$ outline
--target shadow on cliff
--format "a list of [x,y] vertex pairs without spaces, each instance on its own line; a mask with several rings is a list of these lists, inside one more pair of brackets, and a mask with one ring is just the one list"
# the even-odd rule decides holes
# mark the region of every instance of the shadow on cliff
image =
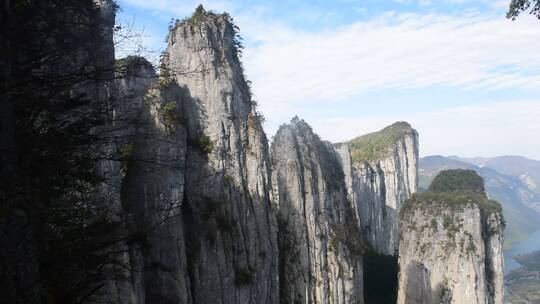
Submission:
[[[435,292],[431,285],[431,274],[421,261],[412,260],[408,265],[406,269],[406,273],[402,274],[400,272],[400,277],[405,275],[406,281],[402,289],[404,298],[401,302],[408,304],[425,304],[434,303],[435,298],[442,298],[435,296]],[[445,304],[449,302],[435,302],[438,304],[440,303]]]
[[364,266],[364,295],[366,304],[395,304],[397,299],[398,275],[398,270],[397,257],[389,255],[380,254],[370,249],[365,254],[363,258]]

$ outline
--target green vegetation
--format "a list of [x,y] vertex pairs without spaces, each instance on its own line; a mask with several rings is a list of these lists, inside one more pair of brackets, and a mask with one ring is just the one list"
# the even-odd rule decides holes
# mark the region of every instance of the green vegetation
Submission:
[[[424,208],[431,208],[438,204],[443,204],[451,209],[460,209],[469,204],[477,204],[485,214],[498,213],[502,213],[502,207],[498,202],[488,199],[485,193],[483,180],[475,171],[469,170],[457,169],[455,170],[449,170],[441,171],[434,179],[430,186],[428,191],[420,194],[414,194],[406,201],[401,209],[400,214],[402,217],[419,207]],[[443,225],[446,229],[452,224],[450,218],[444,217]]]
[[364,135],[347,142],[350,147],[352,160],[355,162],[365,160],[369,161],[379,159],[386,156],[391,147],[395,146],[399,139],[403,138],[406,135],[415,132],[407,122],[397,122],[392,125],[387,127],[380,131]]
[[477,204],[482,210],[488,214],[502,212],[502,207],[498,202],[489,199],[482,195],[471,193],[448,193],[427,192],[420,194],[413,194],[404,204],[401,210],[400,214],[404,216],[412,211],[416,207],[421,207],[430,208],[437,204],[443,204],[450,207],[453,209],[460,209],[469,204]]
[[125,173],[129,164],[129,163],[132,159],[134,150],[134,145],[132,144],[125,144],[120,147],[119,147],[117,151],[119,160],[120,160],[121,164],[121,170]]
[[515,20],[520,14],[522,12],[530,9],[530,13],[539,19],[540,19],[540,0],[512,0],[509,6],[509,9],[506,16],[510,19]]
[[486,196],[483,179],[473,170],[457,169],[445,170],[440,172],[433,180],[428,190],[430,192],[470,192]]
[[200,151],[207,155],[211,153],[212,153],[213,150],[215,145],[213,141],[208,136],[204,135],[201,135],[197,140],[196,144]]
[[173,38],[177,29],[181,24],[200,25],[205,21],[209,19],[216,19],[220,17],[223,17],[230,21],[231,21],[231,17],[226,13],[218,14],[210,10],[210,11],[205,10],[201,3],[195,10],[191,16],[183,19],[182,20],[178,19],[172,19],[169,24],[169,32],[166,41],[172,36]]
[[162,104],[160,109],[160,113],[162,117],[164,122],[168,125],[171,125],[178,124],[180,121],[178,113],[177,106],[176,102],[167,102],[169,103]]
[[115,60],[115,66],[117,70],[118,71],[131,70],[138,70],[143,68],[147,68],[152,69],[153,67],[151,63],[143,57],[131,55],[120,59]]
[[216,17],[220,16],[212,11],[206,11],[203,6],[202,4],[199,4],[193,14],[189,17],[181,21],[184,22],[188,22],[192,24],[199,24],[207,18],[210,17]]

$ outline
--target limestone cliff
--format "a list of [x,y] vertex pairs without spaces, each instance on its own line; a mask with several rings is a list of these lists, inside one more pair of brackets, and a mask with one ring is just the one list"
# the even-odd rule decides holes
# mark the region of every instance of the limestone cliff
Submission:
[[474,171],[458,170],[448,170],[439,174],[430,187],[429,191],[420,195],[413,195],[404,205],[401,212],[401,238],[399,248],[399,283],[398,304],[431,303],[502,303],[503,298],[502,257],[503,221],[499,204],[486,198],[483,188],[483,181]]
[[[0,298],[15,298],[17,303],[40,303],[42,297],[51,302],[80,302],[82,298],[91,303],[224,303],[364,303],[364,237],[379,254],[395,255],[398,248],[399,234],[398,215],[404,201],[417,189],[418,133],[407,123],[397,123],[382,130],[335,146],[320,139],[305,122],[297,118],[279,129],[269,154],[268,142],[239,59],[240,45],[236,28],[228,15],[207,12],[200,6],[191,17],[177,22],[171,28],[158,72],[145,58],[129,57],[113,64],[114,48],[112,41],[115,5],[111,0],[91,1],[92,30],[82,33],[96,40],[71,35],[85,45],[75,47],[76,55],[63,57],[60,63],[79,68],[91,54],[96,55],[89,64],[90,77],[67,87],[68,95],[84,95],[89,105],[77,113],[91,113],[90,106],[98,107],[101,122],[85,135],[99,138],[98,144],[87,149],[98,176],[84,200],[66,204],[67,211],[91,210],[73,217],[88,231],[84,238],[74,237],[77,242],[97,244],[82,260],[105,257],[94,270],[67,267],[66,274],[47,273],[47,260],[40,260],[38,254],[49,247],[38,226],[27,227],[40,210],[8,210],[11,215],[0,218],[1,268],[10,273],[0,292]],[[445,196],[414,196],[402,216],[400,303],[434,303],[442,298],[445,303],[500,303],[502,296],[502,218],[480,189],[464,201],[449,209]],[[88,284],[73,291],[64,283],[73,277],[73,283],[83,276],[93,276]],[[60,224],[46,226],[61,237]],[[54,298],[65,290],[70,298]],[[0,136],[13,141],[13,133]],[[14,172],[18,168],[2,168],[6,172]],[[459,250],[447,251],[448,246],[456,246]],[[12,155],[1,155],[1,159],[12,159]],[[1,132],[13,131],[13,125]]]
[[[163,84],[163,79],[157,77],[153,68],[144,58],[130,57],[117,61],[117,70],[121,75],[116,82],[115,110],[116,139],[114,152],[116,159],[112,164],[112,170],[107,174],[109,182],[120,196],[119,217],[122,221],[118,234],[126,240],[117,243],[118,263],[123,265],[122,275],[109,284],[106,298],[116,303],[151,303],[156,302],[189,303],[190,296],[182,213],[182,204],[184,200],[186,142],[186,131],[181,122],[180,108],[184,100],[183,91],[176,83]],[[114,204],[109,207],[109,211],[114,208]]]
[[182,207],[182,214],[191,298],[194,303],[278,303],[277,227],[275,219],[271,213],[270,196],[270,168],[267,141],[239,60],[239,51],[235,28],[228,14],[214,14],[199,7],[191,18],[178,22],[171,31],[168,38],[168,46],[163,57],[162,75],[177,83],[184,90],[185,98],[179,110],[182,114],[182,124],[186,129],[185,180]]
[[161,72],[158,78],[150,65],[142,58],[131,57],[116,62],[123,75],[116,83],[117,92],[113,106],[116,126],[114,147],[116,160],[105,162],[102,166],[107,173],[109,197],[121,196],[121,206],[111,203],[108,211],[124,220],[118,235],[126,235],[127,240],[118,244],[119,262],[124,265],[123,276],[111,282],[107,294],[108,298],[120,303],[274,303],[278,302],[277,226],[270,204],[270,169],[267,142],[239,61],[234,27],[228,15],[208,13],[200,7],[192,18],[177,23],[169,34],[169,45],[162,58]]
[[352,201],[358,224],[367,240],[377,252],[388,255],[395,255],[398,248],[398,214],[402,204],[413,193],[417,191],[418,141],[418,134],[407,122],[398,122],[378,132],[365,135],[344,143],[338,144],[337,149],[340,155],[350,200]]
[[363,303],[362,259],[361,254],[362,247],[360,234],[353,217],[352,209],[347,199],[347,192],[337,154],[331,144],[323,141],[315,134],[307,123],[295,117],[290,124],[281,126],[274,138],[272,146],[273,181],[279,225],[280,299],[281,303]]

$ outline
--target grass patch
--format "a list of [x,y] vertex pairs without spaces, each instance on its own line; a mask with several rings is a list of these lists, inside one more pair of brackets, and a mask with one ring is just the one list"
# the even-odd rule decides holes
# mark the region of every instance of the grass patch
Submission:
[[372,160],[376,160],[386,156],[392,147],[394,147],[400,139],[407,135],[417,133],[407,122],[397,122],[392,125],[387,127],[380,131],[361,136],[347,142],[350,148],[352,161],[355,162],[366,160],[368,161]]

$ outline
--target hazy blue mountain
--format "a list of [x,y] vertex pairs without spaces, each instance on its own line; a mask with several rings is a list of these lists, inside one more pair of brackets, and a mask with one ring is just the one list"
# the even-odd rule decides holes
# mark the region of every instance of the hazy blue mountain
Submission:
[[[488,167],[494,169],[503,174],[515,177],[521,180],[523,184],[536,194],[536,203],[540,202],[540,161],[530,159],[520,156],[502,156],[491,158],[463,158],[452,156],[450,158],[467,162],[483,167]],[[540,210],[540,206],[536,206],[537,210]]]
[[511,304],[526,303],[540,303],[540,251],[536,251],[528,254],[521,255],[515,258],[518,263],[522,265],[520,268],[513,270],[505,276],[507,290],[505,303]]
[[469,159],[465,160],[455,157],[429,156],[420,159],[419,168],[419,191],[426,190],[431,181],[441,170],[461,168],[474,170],[484,178],[489,197],[499,201],[503,207],[503,211],[507,224],[506,237],[505,246],[509,246],[516,242],[523,240],[531,233],[540,229],[540,213],[532,209],[538,196],[519,178],[512,175],[504,174],[493,168],[486,166],[484,161],[479,161],[482,159]]

